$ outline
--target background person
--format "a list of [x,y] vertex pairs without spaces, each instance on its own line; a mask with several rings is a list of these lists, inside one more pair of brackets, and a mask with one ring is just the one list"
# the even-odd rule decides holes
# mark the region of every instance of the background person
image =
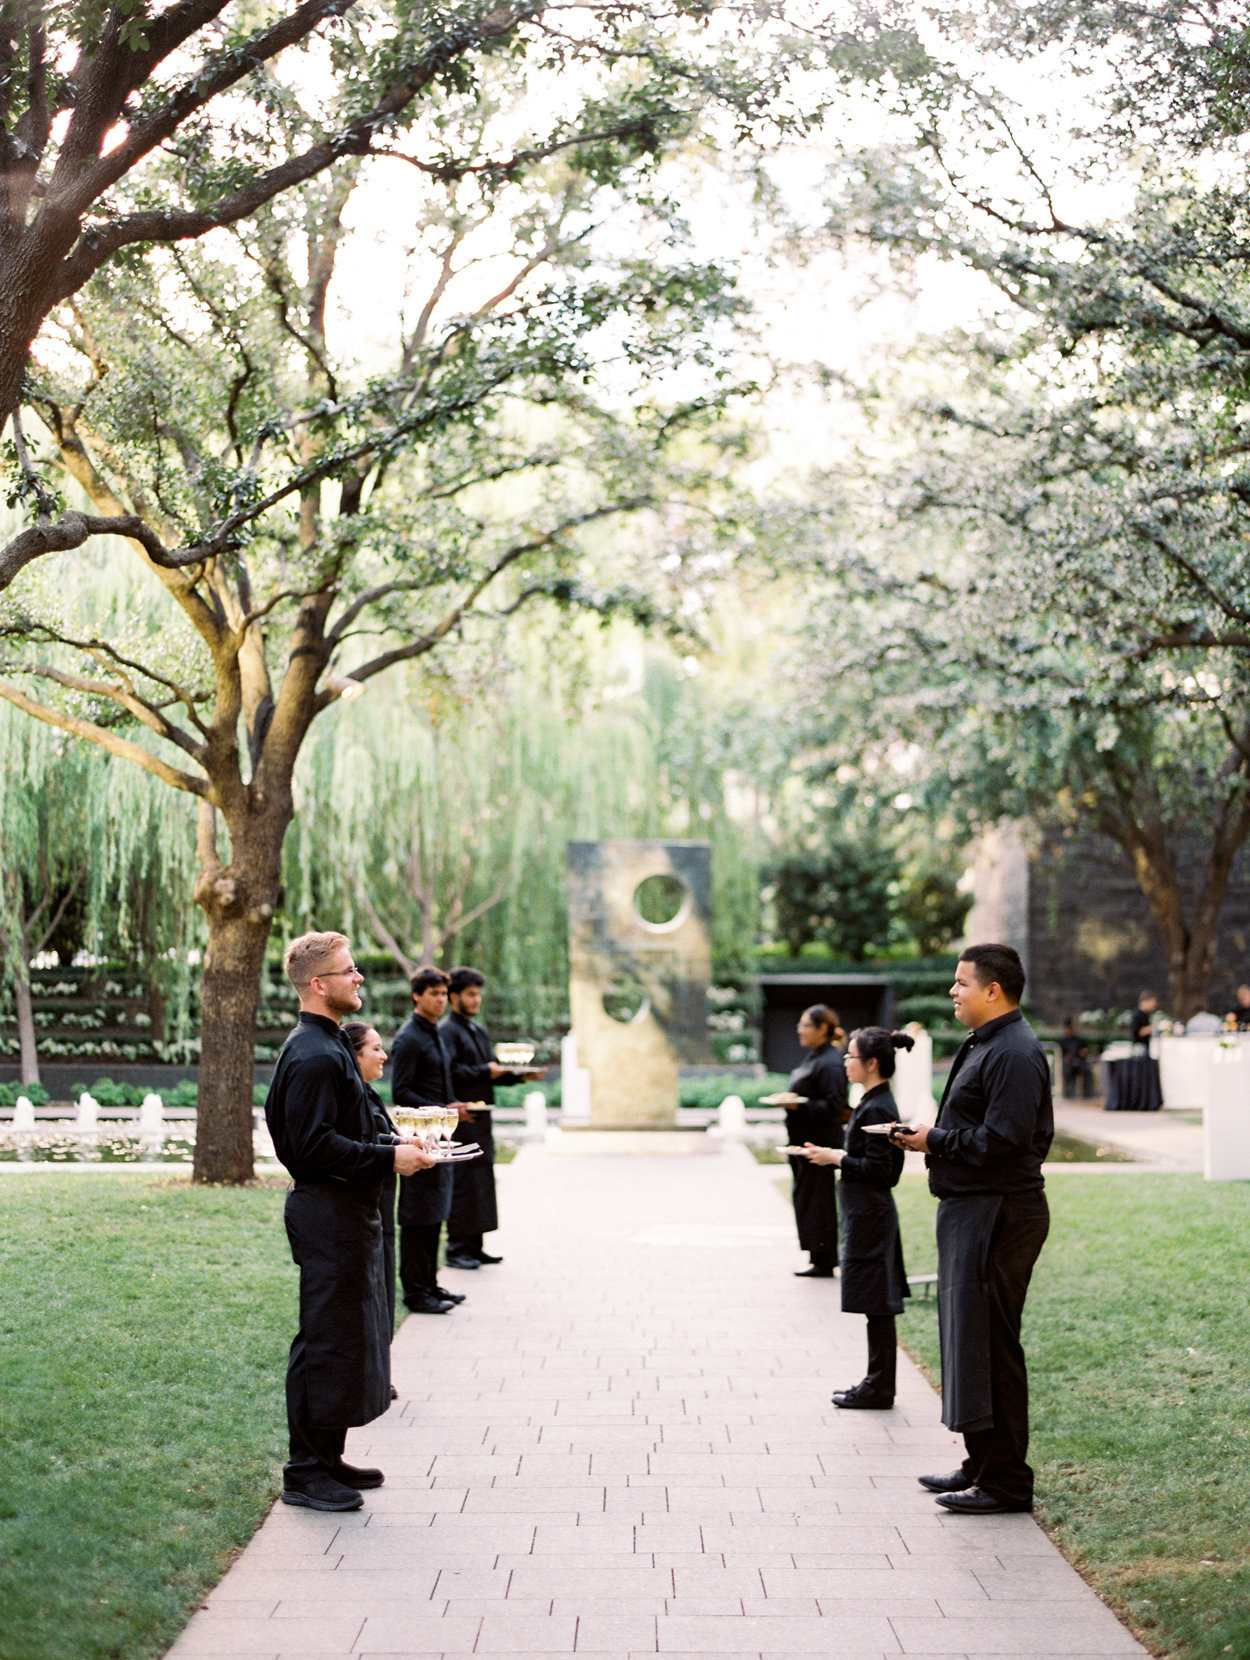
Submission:
[[909,1035],[869,1026],[851,1033],[845,1062],[848,1081],[865,1089],[846,1126],[844,1150],[811,1146],[804,1154],[813,1165],[836,1167],[839,1172],[841,1270],[841,1304],[843,1311],[867,1316],[868,1370],[862,1382],[832,1395],[833,1404],[844,1409],[887,1409],[893,1407],[896,1387],[897,1343],[895,1320],[910,1293],[906,1278],[897,1211],[891,1190],[899,1183],[905,1155],[884,1136],[865,1134],[865,1125],[898,1122],[898,1112],[888,1081],[895,1073],[895,1050],[914,1048],[914,1039]]
[[[413,1313],[446,1314],[462,1299],[438,1286],[437,1275],[441,1227],[449,1215],[452,1189],[452,1168],[443,1161],[429,1171],[401,1180],[398,1210],[400,1238],[400,1280],[405,1304]],[[448,1057],[437,1023],[446,1012],[448,975],[430,965],[423,965],[411,978],[413,1013],[397,1033],[392,1047],[392,1097],[396,1106],[457,1105],[451,1085]]]
[[[831,1149],[841,1149],[848,1088],[843,1056],[835,1044],[846,1039],[835,1011],[822,1003],[804,1010],[797,1027],[799,1042],[809,1054],[789,1078],[789,1091],[805,1098],[803,1106],[786,1108],[786,1132],[789,1145],[799,1146],[809,1142]],[[789,1160],[793,1179],[793,1202],[800,1248],[808,1252],[811,1266],[796,1272],[797,1277],[831,1277],[838,1260],[838,1223],[835,1169],[812,1164],[805,1156],[791,1156]]]
[[1130,1014],[1130,1041],[1135,1044],[1148,1044],[1153,1034],[1153,1019],[1158,1006],[1156,995],[1149,991],[1143,991],[1139,996],[1137,1006]]
[[1221,1022],[1219,1018],[1208,1010],[1204,1004],[1187,1020],[1185,1027],[1185,1035],[1213,1035],[1221,1029]]
[[1054,1136],[1050,1073],[1044,1050],[1018,1009],[1026,978],[1018,952],[1006,945],[968,946],[960,955],[951,992],[956,1020],[972,1029],[954,1059],[934,1126],[895,1136],[902,1146],[925,1152],[931,1190],[937,1197],[938,1291],[942,1378],[942,1423],[965,1438],[966,1457],[959,1471],[918,1478],[944,1508],[969,1515],[1032,1509],[1034,1477],[1028,1462],[1028,1376],[1019,1331],[1031,1272],[1047,1236],[1049,1217],[1041,1166]]
[[382,1486],[381,1470],[349,1466],[343,1459],[347,1428],[371,1422],[390,1407],[389,1332],[379,1200],[388,1173],[411,1174],[435,1161],[415,1146],[384,1144],[351,1044],[340,1034],[339,1021],[360,1008],[358,988],[362,982],[345,935],[313,932],[290,942],[283,965],[300,999],[300,1021],[279,1054],[264,1110],[277,1156],[294,1178],[284,1206],[286,1229],[299,1274],[299,1327],[289,1354],[286,1395],[290,1443],[281,1496],[286,1503],[330,1512],[359,1509],[362,1490]]
[[1250,985],[1242,984],[1237,987],[1235,1001],[1225,1018],[1225,1024],[1240,1030],[1250,1029]]
[[1088,1044],[1077,1031],[1074,1018],[1070,1016],[1064,1020],[1063,1034],[1060,1040],[1062,1083],[1062,1092],[1065,1098],[1074,1099],[1079,1094],[1086,1098],[1094,1093],[1094,1074],[1089,1058]]
[[473,1270],[484,1264],[498,1264],[503,1258],[485,1252],[484,1235],[498,1228],[492,1112],[495,1084],[507,1085],[543,1077],[544,1067],[511,1072],[495,1061],[489,1032],[475,1020],[481,1006],[485,976],[469,966],[452,969],[448,987],[450,1011],[439,1029],[449,1057],[452,1088],[455,1096],[474,1103],[472,1112],[462,1107],[454,1138],[462,1142],[477,1142],[484,1156],[452,1168],[453,1183],[448,1227],[447,1266]]

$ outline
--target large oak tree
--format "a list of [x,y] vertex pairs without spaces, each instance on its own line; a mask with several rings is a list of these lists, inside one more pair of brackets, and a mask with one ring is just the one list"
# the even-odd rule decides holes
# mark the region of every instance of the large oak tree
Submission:
[[[47,321],[12,395],[11,498],[33,521],[5,550],[0,694],[17,708],[142,768],[199,804],[197,901],[207,921],[196,1178],[242,1180],[251,1173],[252,1045],[260,970],[281,892],[281,846],[294,810],[293,769],[312,722],[341,696],[526,604],[543,601],[652,620],[680,610],[687,573],[703,568],[723,528],[714,507],[733,459],[715,436],[717,410],[732,392],[722,363],[739,308],[726,275],[683,254],[681,219],[655,168],[723,115],[741,127],[785,118],[776,38],[753,48],[684,18],[628,9],[389,8],[324,40],[323,62],[286,81],[267,71],[273,50],[347,9],[309,6],[236,38],[243,9],[186,5],[156,15],[105,10],[66,87],[48,100],[47,144],[58,98],[74,107],[50,179],[36,167],[12,228],[16,254],[48,235],[40,216],[86,170],[75,203],[108,207],[39,263],[56,269],[28,309],[25,336]],[[372,346],[360,347],[335,305],[336,277],[357,208],[383,167],[424,185],[391,229],[408,251],[407,297],[391,325],[371,315]],[[120,616],[74,590],[74,548],[103,535],[126,538],[154,596],[140,615]],[[52,51],[36,28],[12,43],[38,103]],[[251,91],[229,108],[229,134],[193,122],[211,87]],[[607,531],[627,514],[644,520],[627,540]],[[122,162],[153,155],[143,185]],[[558,109],[540,132],[526,117]]]

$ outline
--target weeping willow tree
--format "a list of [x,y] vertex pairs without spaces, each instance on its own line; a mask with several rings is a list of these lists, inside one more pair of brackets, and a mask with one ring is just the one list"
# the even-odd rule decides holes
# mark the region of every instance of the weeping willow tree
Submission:
[[566,845],[570,838],[691,836],[711,841],[716,882],[717,961],[725,969],[743,968],[758,926],[760,844],[756,827],[728,811],[725,731],[736,729],[736,716],[671,654],[620,628],[606,642],[565,627],[556,639],[537,626],[485,675],[456,682],[426,677],[390,682],[364,721],[345,710],[322,725],[307,748],[297,779],[299,812],[286,847],[287,910],[294,927],[328,916],[344,918],[355,937],[370,938],[408,974],[418,961],[470,960],[511,993],[518,1019],[533,1025],[545,1016],[544,994],[567,983]]
[[[139,968],[147,987],[157,1053],[174,1053],[187,1039],[189,948],[194,916],[181,900],[194,860],[194,823],[188,808],[143,773],[111,768],[101,752],[49,726],[33,723],[0,702],[0,954],[0,965],[18,1030],[21,1082],[39,1083],[38,1037],[32,998],[32,967],[45,952],[71,960],[76,950]],[[166,1008],[172,1013],[172,1030],[166,1030]]]
[[[200,987],[201,1055],[195,1179],[238,1182],[252,1175],[252,1057],[262,968],[281,895],[282,847],[295,812],[293,774],[306,739],[347,690],[482,634],[527,605],[661,622],[709,570],[739,468],[719,433],[734,392],[734,351],[742,307],[731,271],[693,256],[679,206],[681,189],[717,134],[742,142],[805,125],[787,80],[807,46],[778,20],[741,35],[678,11],[583,7],[560,18],[469,9],[453,29],[430,8],[402,9],[394,49],[441,38],[439,66],[377,125],[354,128],[375,44],[337,60],[343,76],[284,80],[255,60],[263,119],[220,150],[203,134],[159,158],[156,197],[204,196],[252,174],[265,154],[358,132],[339,159],[192,245],[164,246],[160,210],[147,215],[153,230],[55,302],[12,417],[8,483],[29,524],[9,546],[0,606],[0,699],[145,771],[196,803],[198,869],[191,892],[208,932]],[[76,590],[81,551],[114,534],[152,596],[132,617],[101,616]]]

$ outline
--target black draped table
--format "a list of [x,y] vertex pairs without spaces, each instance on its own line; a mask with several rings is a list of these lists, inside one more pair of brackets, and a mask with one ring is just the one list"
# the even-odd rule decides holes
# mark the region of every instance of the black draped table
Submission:
[[1116,1059],[1105,1059],[1103,1063],[1106,1076],[1105,1111],[1159,1111],[1163,1102],[1158,1062],[1143,1048],[1130,1055]]

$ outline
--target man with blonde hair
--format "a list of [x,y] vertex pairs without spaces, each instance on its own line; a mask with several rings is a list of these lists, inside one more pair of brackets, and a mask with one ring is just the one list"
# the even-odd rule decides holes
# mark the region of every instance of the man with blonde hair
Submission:
[[299,1328],[290,1350],[286,1386],[290,1446],[281,1495],[285,1503],[329,1511],[351,1511],[363,1505],[362,1490],[382,1486],[383,1472],[343,1462],[347,1428],[371,1422],[390,1405],[390,1335],[379,1204],[381,1184],[391,1171],[408,1176],[437,1162],[413,1144],[383,1142],[352,1047],[338,1029],[342,1020],[362,1007],[358,989],[363,982],[346,935],[315,931],[289,943],[283,965],[300,1001],[299,1023],[280,1053],[264,1109],[277,1156],[294,1178],[285,1206],[285,1222],[293,1257],[299,1268]]

